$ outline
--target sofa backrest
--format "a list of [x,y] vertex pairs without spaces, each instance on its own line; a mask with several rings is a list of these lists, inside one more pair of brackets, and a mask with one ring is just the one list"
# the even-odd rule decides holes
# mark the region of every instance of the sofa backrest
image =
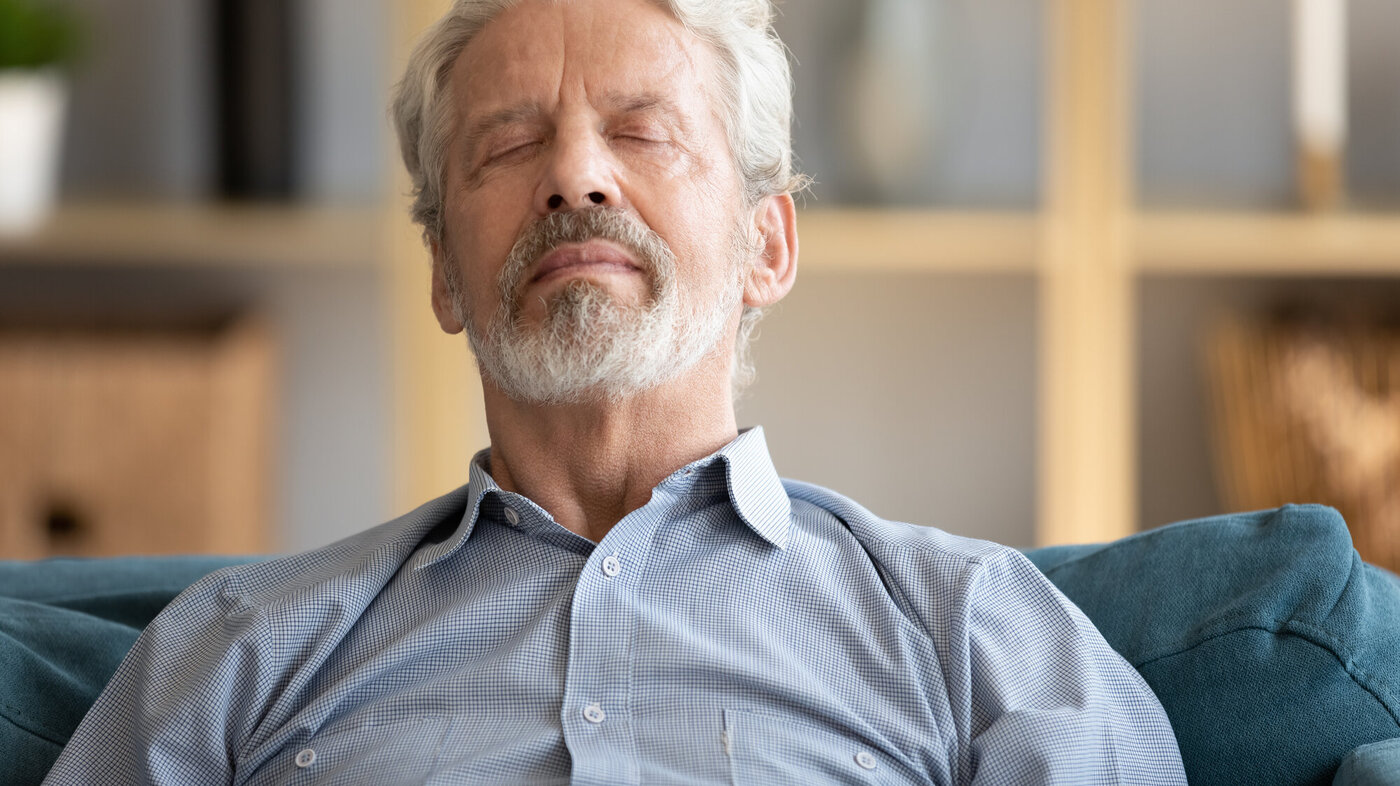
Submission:
[[[1358,749],[1339,775],[1349,783],[1400,783],[1400,707],[1400,578],[1359,561],[1339,513],[1321,506],[1291,507],[1177,523],[1103,545],[1055,547],[1028,551],[1030,559],[1095,622],[1106,638],[1152,685],[1172,721],[1191,784],[1327,784],[1353,749]],[[38,783],[145,625],[186,586],[211,571],[251,559],[190,556],[0,563],[0,751],[6,756],[7,784]]]

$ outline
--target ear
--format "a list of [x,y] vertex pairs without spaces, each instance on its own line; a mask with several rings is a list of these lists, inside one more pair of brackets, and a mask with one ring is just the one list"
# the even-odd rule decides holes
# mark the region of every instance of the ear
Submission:
[[457,334],[465,328],[456,315],[451,290],[447,283],[445,266],[456,262],[449,255],[444,253],[441,247],[441,241],[434,240],[429,243],[432,261],[431,305],[441,329],[448,334]]
[[765,198],[755,210],[754,219],[762,241],[762,256],[752,265],[744,287],[744,305],[754,307],[764,307],[777,302],[789,292],[795,283],[798,257],[798,241],[794,200],[789,192]]

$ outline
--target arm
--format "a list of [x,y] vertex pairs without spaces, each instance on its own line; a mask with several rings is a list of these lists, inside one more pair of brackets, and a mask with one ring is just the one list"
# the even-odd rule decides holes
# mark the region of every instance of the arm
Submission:
[[1019,553],[1009,551],[987,556],[970,576],[951,646],[965,672],[968,739],[964,774],[977,784],[1093,783],[1180,784],[1186,783],[1175,738],[1160,703],[1137,672],[1110,648],[1086,617]]
[[140,783],[230,783],[239,740],[247,737],[259,691],[256,654],[265,631],[257,615],[234,600],[227,571],[220,571],[188,588],[147,627],[73,735],[47,777],[45,784]]

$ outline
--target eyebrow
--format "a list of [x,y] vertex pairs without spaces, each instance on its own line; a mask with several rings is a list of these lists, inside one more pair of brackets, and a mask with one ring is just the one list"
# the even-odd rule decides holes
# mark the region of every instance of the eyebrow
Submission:
[[691,124],[686,114],[674,100],[667,96],[654,93],[628,94],[618,93],[608,93],[603,96],[603,103],[612,111],[622,115],[631,115],[657,112],[663,115],[685,135],[689,132]]
[[469,160],[475,157],[477,149],[483,140],[496,130],[509,125],[537,118],[542,114],[542,109],[536,102],[506,108],[492,112],[472,122],[463,138],[464,149]]
[[679,117],[683,115],[678,105],[670,98],[659,94],[651,93],[633,94],[609,93],[604,95],[603,100],[606,105],[614,111],[625,114],[641,113],[656,110],[661,110],[667,114]]

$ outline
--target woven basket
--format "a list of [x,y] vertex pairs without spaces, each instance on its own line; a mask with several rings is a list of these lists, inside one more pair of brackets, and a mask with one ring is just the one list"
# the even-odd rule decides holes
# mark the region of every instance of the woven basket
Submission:
[[1218,479],[1226,505],[1231,509],[1259,509],[1291,502],[1319,502],[1337,507],[1348,521],[1357,550],[1369,562],[1400,572],[1400,331],[1370,327],[1228,321],[1213,330],[1207,350]]
[[95,556],[207,552],[244,554],[265,551],[269,544],[276,336],[260,319],[249,317],[211,331],[0,330],[0,511],[0,559],[31,559],[59,555]]

